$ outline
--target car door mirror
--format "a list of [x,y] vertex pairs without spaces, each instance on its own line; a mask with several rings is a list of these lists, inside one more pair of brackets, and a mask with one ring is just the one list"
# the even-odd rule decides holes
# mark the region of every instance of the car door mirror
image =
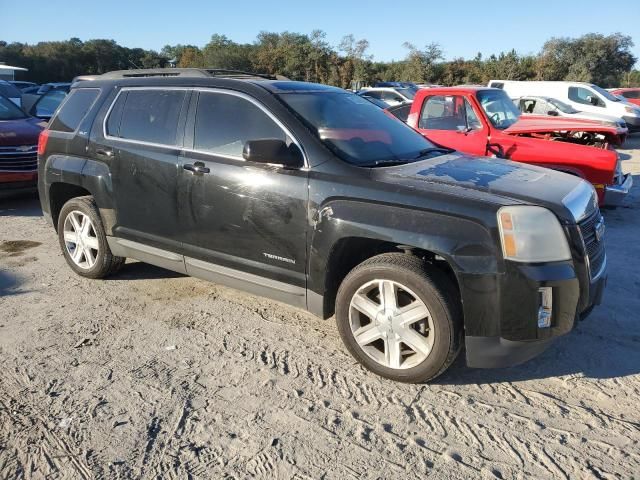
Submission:
[[242,156],[247,161],[258,163],[283,165],[286,168],[298,168],[302,167],[304,163],[302,153],[297,145],[293,143],[288,144],[284,141],[279,139],[260,139],[256,140],[247,141],[244,146]]
[[598,98],[590,95],[586,98],[589,103],[594,106],[598,106]]

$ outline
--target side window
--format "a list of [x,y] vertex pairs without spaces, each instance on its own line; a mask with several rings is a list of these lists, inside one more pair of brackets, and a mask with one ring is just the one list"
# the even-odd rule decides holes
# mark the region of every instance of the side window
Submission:
[[52,130],[64,132],[74,132],[79,126],[82,120],[86,115],[99,95],[100,89],[80,89],[72,90],[62,107],[60,111],[56,116],[51,123],[50,128]]
[[402,102],[404,101],[403,97],[393,92],[384,91],[383,93],[382,91],[382,97],[381,97],[383,101]]
[[375,91],[371,91],[363,94],[365,96],[378,99],[381,99],[381,92]]
[[[467,124],[467,114],[465,106],[466,100],[460,96],[438,96],[430,96],[425,103],[422,110],[418,128],[440,130],[458,130],[459,127],[465,127]],[[479,120],[470,108],[470,113],[479,125]]]
[[547,101],[542,100],[538,100],[537,102],[536,100],[536,105],[533,111],[535,114],[544,115],[548,115],[548,112],[555,109],[546,102]]
[[262,139],[277,139],[288,141],[284,131],[261,109],[246,99],[230,94],[201,92],[198,102],[195,121],[194,144],[195,149],[222,155],[242,158],[243,145],[248,141]]
[[464,105],[465,103],[466,117],[466,124],[467,128],[474,130],[478,130],[482,129],[482,125],[479,119],[468,100],[465,97]]
[[593,92],[591,90],[581,87],[569,87],[568,95],[570,100],[582,104],[603,107],[605,106],[604,102]]
[[640,90],[630,90],[632,91],[628,91],[622,92],[622,96],[629,99],[636,99],[640,98]]
[[[178,122],[186,92],[179,90],[132,90],[127,92],[126,97],[122,102],[122,106],[114,105],[107,122],[107,133],[120,138],[166,145],[174,145],[176,141]],[[117,128],[117,118],[121,109],[121,119]]]

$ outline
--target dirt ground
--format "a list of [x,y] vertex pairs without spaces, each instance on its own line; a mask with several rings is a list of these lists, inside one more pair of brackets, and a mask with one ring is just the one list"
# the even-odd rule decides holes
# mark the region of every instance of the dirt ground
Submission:
[[345,351],[332,321],[323,321],[301,311],[277,303],[135,262],[129,262],[116,277],[102,281],[87,280],[73,274],[63,259],[53,230],[45,224],[36,199],[24,198],[0,202],[0,478],[293,478],[297,479],[424,478],[640,478],[640,136],[634,136],[623,153],[625,171],[634,173],[636,186],[627,207],[605,212],[610,276],[604,303],[583,323],[539,357],[522,366],[497,370],[469,370],[460,357],[447,373],[430,385],[405,385],[381,379],[362,369]]

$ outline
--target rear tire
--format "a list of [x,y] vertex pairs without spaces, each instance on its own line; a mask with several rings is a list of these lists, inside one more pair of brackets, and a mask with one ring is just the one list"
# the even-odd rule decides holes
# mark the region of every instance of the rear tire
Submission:
[[339,332],[348,350],[364,367],[379,375],[396,381],[416,383],[432,380],[444,372],[456,358],[462,346],[462,317],[458,292],[446,275],[434,267],[430,267],[417,257],[401,253],[387,253],[371,258],[354,268],[346,277],[338,290],[336,304],[336,319]]
[[71,199],[63,205],[59,215],[57,228],[60,245],[65,259],[74,272],[84,277],[95,279],[104,278],[116,272],[124,263],[126,258],[113,255],[108,245],[104,228],[95,200],[92,196],[85,196]]

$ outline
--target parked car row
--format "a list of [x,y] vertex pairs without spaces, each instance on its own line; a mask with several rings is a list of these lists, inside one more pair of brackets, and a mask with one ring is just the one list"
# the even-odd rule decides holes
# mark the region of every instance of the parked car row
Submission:
[[41,85],[37,85],[30,82],[12,82],[0,81],[0,196],[12,195],[21,192],[35,191],[37,186],[37,150],[38,136],[70,90],[71,83],[52,83]]

